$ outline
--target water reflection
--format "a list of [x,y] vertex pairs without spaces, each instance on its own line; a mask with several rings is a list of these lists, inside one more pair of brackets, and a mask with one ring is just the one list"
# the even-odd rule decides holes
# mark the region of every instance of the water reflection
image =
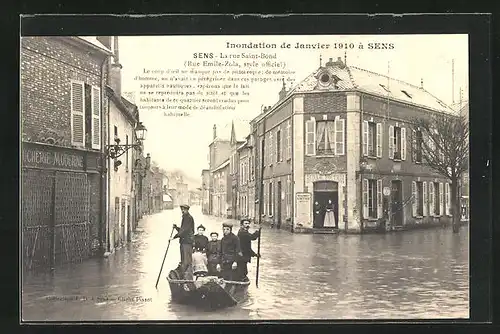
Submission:
[[[173,210],[150,216],[141,222],[141,230],[135,234],[130,244],[107,259],[93,259],[76,266],[58,269],[54,276],[39,274],[26,277],[23,289],[23,319],[28,320],[201,320],[279,319],[412,318],[468,318],[468,230],[464,227],[457,236],[446,229],[433,229],[391,234],[365,235],[300,235],[281,230],[264,228],[262,233],[259,289],[255,285],[255,259],[249,266],[249,276],[252,280],[247,299],[240,306],[216,312],[202,312],[187,306],[179,306],[170,302],[170,290],[164,277],[179,261],[178,241],[172,242],[164,267],[163,275],[158,290],[154,288],[173,223],[179,220],[180,212]],[[201,223],[207,227],[207,234],[213,231],[221,232],[221,220],[201,215],[197,207],[192,209],[196,224]],[[51,300],[50,296],[61,297],[77,295],[84,300]]]

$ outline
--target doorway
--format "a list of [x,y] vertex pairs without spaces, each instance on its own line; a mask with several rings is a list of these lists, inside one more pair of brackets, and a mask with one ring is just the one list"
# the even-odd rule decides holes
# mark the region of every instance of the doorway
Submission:
[[402,193],[402,182],[399,180],[393,180],[391,183],[391,207],[392,217],[391,222],[393,226],[399,227],[403,226],[403,216]]
[[[338,196],[338,183],[333,181],[318,181],[314,182],[313,207],[313,228],[338,228],[338,211],[339,213],[338,204],[339,201]],[[325,218],[327,211],[327,206],[333,207],[334,219],[334,226],[325,226]],[[331,203],[330,205],[329,200]]]

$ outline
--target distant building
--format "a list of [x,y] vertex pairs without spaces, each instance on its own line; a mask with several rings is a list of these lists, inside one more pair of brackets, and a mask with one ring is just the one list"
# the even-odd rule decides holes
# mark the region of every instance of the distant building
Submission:
[[201,197],[202,213],[205,214],[210,214],[211,212],[211,208],[210,187],[210,170],[206,169],[202,170],[202,184]]
[[228,159],[211,172],[213,183],[213,189],[211,193],[212,197],[212,215],[220,217],[232,218],[231,193],[232,189],[231,184],[232,179],[229,173],[229,159]]
[[[469,215],[470,209],[469,176],[469,169],[467,172],[463,174],[461,182],[460,193],[461,218],[462,221],[469,221],[470,219]],[[460,114],[465,116],[465,117],[469,118],[469,104],[467,100],[460,109]]]

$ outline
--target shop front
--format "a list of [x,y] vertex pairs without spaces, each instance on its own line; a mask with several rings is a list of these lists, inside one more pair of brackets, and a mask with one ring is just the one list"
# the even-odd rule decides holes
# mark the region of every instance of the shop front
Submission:
[[23,249],[23,263],[26,269],[31,269],[37,267],[50,268],[63,263],[79,261],[89,257],[100,249],[100,242],[102,234],[100,220],[101,194],[100,179],[100,157],[98,152],[93,152],[27,142],[22,143],[21,182],[22,212],[21,220],[23,235],[22,241]]

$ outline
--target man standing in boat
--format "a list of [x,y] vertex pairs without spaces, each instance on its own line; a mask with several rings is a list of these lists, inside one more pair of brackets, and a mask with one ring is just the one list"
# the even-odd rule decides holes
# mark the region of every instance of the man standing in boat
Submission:
[[260,256],[252,250],[251,245],[251,241],[260,238],[260,231],[256,230],[253,234],[249,232],[250,225],[250,221],[247,219],[242,219],[240,222],[240,228],[237,235],[239,239],[240,243],[241,250],[242,256],[238,258],[237,265],[237,272],[238,280],[247,280],[247,276],[248,272],[247,264],[251,262],[251,257],[255,257]]
[[172,226],[177,230],[177,234],[171,239],[179,238],[180,248],[181,261],[181,265],[180,269],[185,279],[193,279],[192,262],[193,247],[194,237],[194,221],[193,217],[189,214],[189,205],[184,204],[180,206],[182,213],[182,219],[180,228],[175,224]]
[[238,258],[242,256],[239,239],[232,231],[232,223],[223,223],[223,236],[221,240],[221,259],[222,275],[223,279],[228,280],[233,280],[233,272],[237,267],[237,262]]

